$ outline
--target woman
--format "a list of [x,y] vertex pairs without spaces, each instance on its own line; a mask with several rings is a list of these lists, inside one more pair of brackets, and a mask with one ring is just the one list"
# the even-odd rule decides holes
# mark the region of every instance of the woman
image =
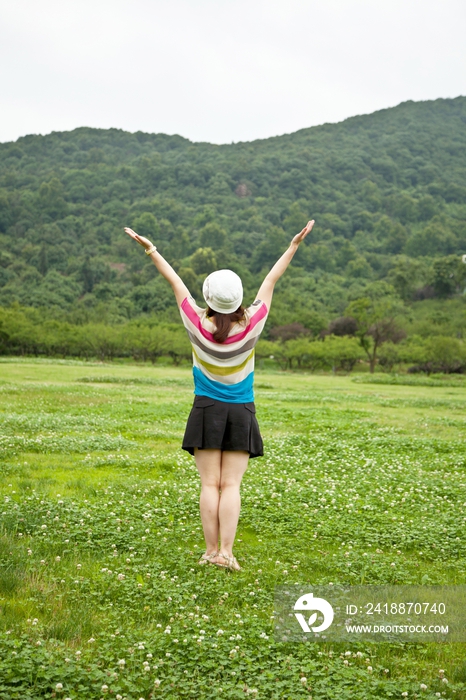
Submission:
[[201,480],[200,511],[206,545],[206,550],[199,563],[209,563],[236,570],[241,569],[232,551],[240,512],[240,484],[249,459],[263,454],[262,440],[255,415],[253,387],[254,367],[254,347],[264,326],[270,307],[275,284],[287,268],[300,244],[312,229],[314,223],[313,219],[293,239],[289,247],[266,276],[252,305],[245,309],[242,305],[243,291],[240,278],[230,270],[219,270],[208,276],[203,284],[203,296],[209,308],[203,309],[196,305],[183,281],[150,241],[128,228],[124,229],[127,234],[145,248],[158,270],[171,285],[193,348],[194,403],[187,424],[182,447],[194,455]]

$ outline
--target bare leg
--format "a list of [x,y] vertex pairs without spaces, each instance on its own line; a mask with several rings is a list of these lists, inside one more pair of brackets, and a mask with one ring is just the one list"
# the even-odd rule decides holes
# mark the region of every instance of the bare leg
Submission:
[[241,502],[240,493],[240,485],[244,474],[248,465],[249,453],[241,451],[222,451],[221,466],[220,487],[221,491],[218,511],[218,515],[221,541],[220,552],[230,557],[234,556],[232,551],[236,533],[240,511]]
[[203,528],[206,545],[206,555],[218,552],[219,527],[219,504],[220,496],[219,492],[222,460],[222,450],[206,449],[200,450],[196,448],[195,453],[196,466],[199,472],[201,480],[200,509],[201,520]]

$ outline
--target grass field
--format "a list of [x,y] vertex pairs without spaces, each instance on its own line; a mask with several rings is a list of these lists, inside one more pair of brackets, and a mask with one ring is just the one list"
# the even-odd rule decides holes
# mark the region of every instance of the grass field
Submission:
[[274,640],[272,615],[275,586],[292,583],[359,583],[466,584],[465,530],[466,394],[465,386],[435,386],[362,383],[351,378],[257,372],[256,407],[267,454],[252,461],[243,481],[241,516],[235,553],[244,570],[233,572],[196,564],[204,546],[198,511],[199,482],[193,459],[179,447],[192,399],[191,370],[146,366],[2,359],[0,363],[1,540],[0,551],[0,699],[69,698],[73,700],[175,698],[347,699],[396,698],[466,698],[466,644],[427,643],[287,644]]

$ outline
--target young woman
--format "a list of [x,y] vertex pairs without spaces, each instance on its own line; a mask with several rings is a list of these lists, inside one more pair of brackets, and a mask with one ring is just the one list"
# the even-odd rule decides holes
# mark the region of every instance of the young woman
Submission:
[[203,295],[208,309],[198,307],[181,279],[152,243],[129,228],[124,229],[127,234],[145,248],[158,270],[171,285],[192,345],[195,400],[187,424],[182,447],[194,455],[201,482],[200,511],[206,545],[206,550],[199,563],[209,563],[236,570],[240,569],[233,550],[240,510],[240,484],[249,459],[263,454],[262,440],[255,414],[253,387],[254,369],[254,347],[264,326],[269,312],[275,284],[287,268],[300,244],[312,229],[314,223],[313,219],[293,239],[289,247],[272,268],[265,278],[252,305],[246,308],[242,307],[243,291],[240,278],[230,270],[219,270],[208,276],[203,284]]

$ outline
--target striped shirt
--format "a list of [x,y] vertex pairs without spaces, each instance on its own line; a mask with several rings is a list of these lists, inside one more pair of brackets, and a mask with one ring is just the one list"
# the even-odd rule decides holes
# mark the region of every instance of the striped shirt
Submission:
[[257,300],[245,310],[245,322],[233,324],[224,343],[218,343],[212,338],[217,326],[206,316],[207,310],[197,306],[191,297],[186,297],[180,307],[181,317],[192,345],[193,359],[194,393],[221,401],[233,403],[248,403],[254,401],[253,387],[255,346],[264,327],[269,310],[263,301]]

